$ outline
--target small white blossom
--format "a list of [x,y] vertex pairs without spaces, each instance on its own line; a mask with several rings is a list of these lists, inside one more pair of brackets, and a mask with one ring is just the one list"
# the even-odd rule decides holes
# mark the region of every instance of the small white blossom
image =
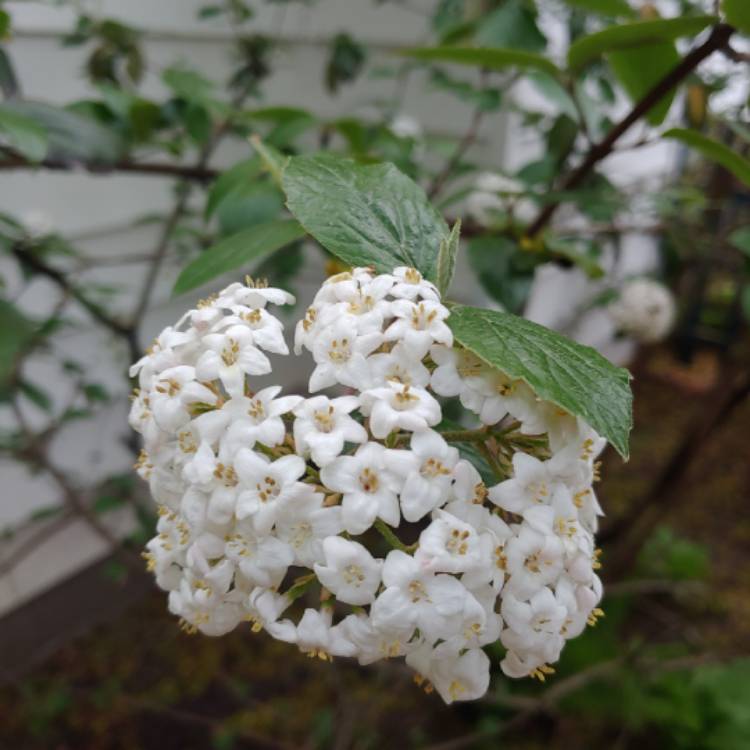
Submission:
[[316,563],[314,567],[315,573],[322,584],[334,594],[339,601],[355,605],[364,605],[372,602],[381,579],[382,560],[375,560],[363,545],[337,536],[330,536],[323,541],[323,549],[326,565]]

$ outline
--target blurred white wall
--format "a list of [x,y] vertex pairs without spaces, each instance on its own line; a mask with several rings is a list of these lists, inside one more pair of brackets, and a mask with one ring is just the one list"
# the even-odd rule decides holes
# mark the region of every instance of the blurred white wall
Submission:
[[[392,96],[394,81],[364,77],[332,98],[322,84],[327,42],[338,31],[347,31],[372,47],[372,66],[394,62],[393,51],[424,40],[428,22],[422,11],[433,3],[417,0],[407,9],[391,3],[380,6],[369,0],[320,0],[310,7],[300,3],[258,6],[258,14],[248,28],[283,40],[274,54],[274,73],[265,83],[263,105],[282,104],[307,108],[320,116],[332,118],[349,114],[368,115],[374,99]],[[19,171],[0,175],[0,210],[76,238],[79,248],[97,258],[116,258],[153,252],[158,226],[129,226],[144,214],[166,213],[172,205],[172,180],[155,177]],[[54,534],[56,519],[23,526],[31,514],[61,501],[57,490],[45,477],[31,477],[22,465],[3,462],[0,501],[0,529],[22,528],[0,545],[0,614],[107,552],[106,545],[81,522],[72,522]],[[81,312],[77,330],[59,335],[56,346],[88,365],[92,379],[108,385],[118,398],[94,419],[71,424],[59,436],[52,449],[53,459],[84,484],[130,468],[132,458],[121,442],[126,426],[127,394],[122,374],[128,355]],[[103,0],[81,3],[98,15],[117,18],[147,31],[145,49],[149,70],[145,83],[145,94],[159,96],[167,93],[158,76],[165,67],[181,60],[217,82],[227,80],[233,31],[220,21],[196,21],[200,0]],[[72,28],[74,16],[71,10],[40,2],[8,2],[14,33],[8,47],[26,98],[64,104],[93,94],[82,73],[85,50],[59,46],[59,33]],[[430,90],[417,75],[409,83],[401,112],[418,119],[429,133],[460,136],[468,125],[470,110],[445,93]],[[200,293],[173,301],[169,293],[180,266],[172,262],[163,271],[141,334],[144,345],[165,325],[173,322]],[[131,309],[146,267],[127,263],[88,272],[86,277],[123,288],[114,305],[124,315]],[[494,116],[483,127],[473,154],[490,162],[499,161],[504,139],[503,120]],[[17,300],[30,315],[38,317],[51,310],[58,296],[53,285],[40,279]],[[48,387],[60,408],[67,400],[53,357],[35,360],[32,378]],[[321,279],[319,264],[309,263],[297,288],[303,303],[310,298]],[[7,563],[47,524],[51,534],[9,572]],[[246,156],[249,150],[240,143],[219,149],[213,164],[221,167]],[[14,298],[21,287],[6,263],[0,269]],[[478,292],[464,273],[457,293],[475,299]],[[290,387],[301,385],[300,373],[290,368],[281,378]],[[31,423],[45,421],[43,416],[30,404],[25,413]],[[109,522],[122,530],[122,517]]]

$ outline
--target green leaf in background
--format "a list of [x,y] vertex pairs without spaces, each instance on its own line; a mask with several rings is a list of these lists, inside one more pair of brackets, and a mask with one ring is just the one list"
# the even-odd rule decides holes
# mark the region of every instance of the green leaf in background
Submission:
[[473,352],[486,362],[513,378],[522,379],[542,398],[556,404],[571,414],[582,418],[610,442],[625,459],[628,455],[628,437],[632,424],[632,396],[629,384],[630,376],[627,370],[615,366],[592,348],[584,346],[540,325],[507,313],[458,305],[452,307],[448,321],[457,342]]
[[663,137],[680,141],[689,147],[701,153],[704,157],[721,165],[746,185],[750,187],[750,161],[726,145],[710,138],[697,131],[680,128],[674,128],[664,132]]
[[266,143],[257,135],[250,136],[250,142],[260,159],[264,171],[268,172],[275,183],[281,187],[282,183],[282,175],[286,166],[289,157],[283,154],[274,147]]
[[531,9],[531,5],[521,0],[505,0],[499,8],[482,18],[481,23],[475,37],[475,41],[479,46],[518,49],[534,52],[543,51],[547,45],[547,39],[540,31],[536,23],[536,15]]
[[239,162],[219,176],[208,191],[205,213],[206,218],[210,218],[224,199],[236,192],[241,192],[245,185],[254,181],[262,171],[262,162],[257,155],[243,161]]
[[236,269],[297,240],[304,236],[304,229],[294,220],[277,220],[254,226],[224,239],[204,252],[181,272],[174,286],[173,294],[180,294],[193,289],[228,271]]
[[449,236],[441,241],[438,254],[437,267],[437,278],[436,285],[443,296],[449,287],[454,275],[456,262],[456,257],[459,249],[461,221],[457,220],[452,229]]
[[47,158],[68,162],[84,161],[102,164],[109,164],[120,158],[125,148],[124,140],[118,133],[79,113],[40,102],[15,100],[6,102],[2,105],[4,110],[13,112],[31,120],[46,131],[48,140]]
[[4,98],[8,99],[18,95],[20,89],[13,65],[5,49],[0,46],[0,91],[2,91]]
[[636,13],[630,6],[626,0],[563,0],[566,4],[579,9],[604,16],[613,17],[635,17]]
[[[632,102],[637,102],[660,80],[679,63],[681,58],[673,41],[666,41],[641,46],[634,50],[622,50],[608,53],[605,57],[615,76],[622,85]],[[648,122],[655,126],[662,123],[669,111],[676,92],[672,89],[653,106],[646,115]]]
[[750,3],[746,0],[723,0],[722,6],[722,10],[725,15],[728,22],[733,25],[746,34],[750,34]]
[[341,85],[355,80],[360,73],[366,61],[366,49],[349,34],[343,32],[336,35],[331,42],[328,60],[326,64],[324,78],[327,90],[335,95]]
[[550,234],[545,239],[546,248],[556,255],[564,258],[577,266],[591,279],[597,279],[604,276],[604,271],[598,261],[598,249],[592,242],[580,239],[574,240],[560,238]]
[[277,186],[266,179],[265,180],[246,183],[238,190],[225,197],[216,210],[216,215],[218,219],[222,234],[229,235],[251,226],[270,221],[278,217],[284,207],[283,195]]
[[448,226],[440,214],[430,203],[422,188],[391,164],[360,165],[350,160],[328,154],[292,157],[283,173],[283,186],[289,209],[310,234],[332,253],[347,263],[356,266],[374,265],[379,272],[391,272],[395,266],[407,265],[417,269],[428,279],[436,283],[438,275],[438,254],[441,244],[449,235]]
[[294,107],[268,107],[247,112],[239,119],[246,120],[250,123],[271,126],[263,137],[264,142],[276,148],[285,148],[290,146],[300,135],[314,127],[317,123],[316,117],[306,110]]
[[520,251],[518,244],[506,237],[483,236],[474,238],[469,242],[467,252],[469,262],[486,292],[507,311],[516,313],[520,311],[528,296],[533,278],[534,269],[538,261],[537,255]]
[[730,243],[750,258],[750,226],[742,227],[732,232],[728,238]]
[[12,148],[17,151],[27,160],[33,162],[38,162],[44,159],[47,153],[48,145],[47,131],[33,119],[12,109],[6,104],[1,104],[0,109],[0,137]]
[[36,325],[28,319],[12,304],[0,298],[0,400],[7,398],[7,391],[10,380],[14,373],[17,359],[33,339],[36,331]]
[[571,45],[568,54],[568,65],[573,70],[578,70],[605,54],[618,50],[636,48],[655,43],[674,40],[681,37],[698,35],[705,28],[718,20],[715,16],[701,15],[703,16],[689,16],[667,19],[646,20],[610,26],[598,32],[580,38]]
[[212,98],[215,91],[215,84],[197,72],[189,69],[178,67],[169,67],[162,74],[162,80],[173,92],[177,96],[188,101],[204,102]]
[[504,70],[511,67],[540,70],[552,76],[557,76],[560,72],[553,62],[541,55],[523,50],[444,46],[407,49],[400,53],[406,56],[425,61],[453,63],[480,67],[492,70]]

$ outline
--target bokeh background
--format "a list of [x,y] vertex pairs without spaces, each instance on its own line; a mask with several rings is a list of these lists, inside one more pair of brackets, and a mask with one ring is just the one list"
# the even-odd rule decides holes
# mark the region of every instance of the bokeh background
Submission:
[[[533,71],[487,71],[411,61],[402,54],[412,47],[451,43],[518,49],[561,61],[577,36],[638,18],[687,17],[717,11],[712,2],[338,0],[222,2],[195,0],[1,3],[0,134],[0,449],[0,681],[0,748],[484,748],[750,748],[750,501],[748,286],[750,189],[730,171],[659,135],[669,126],[687,126],[709,135],[742,160],[750,142],[747,42],[739,35],[689,77],[659,123],[637,125],[580,189],[564,195],[553,238],[531,248],[518,239],[576,162],[640,98],[623,65],[606,56],[564,88]],[[178,297],[171,292],[181,270],[212,245],[283,210],[277,192],[260,179],[248,187],[217,176],[252,157],[251,132],[288,154],[327,148],[361,157],[390,160],[422,183],[448,218],[464,218],[464,239],[453,299],[510,309],[592,345],[633,372],[636,409],[630,462],[606,451],[599,495],[607,513],[601,536],[606,618],[567,647],[555,678],[545,685],[512,683],[497,673],[485,701],[449,707],[419,689],[402,666],[315,662],[247,628],[217,640],[182,633],[137,557],[154,524],[144,489],[131,470],[136,442],[127,427],[128,364],[163,327],[212,289],[248,270],[294,289],[300,303],[286,321],[289,328],[332,266],[318,248],[300,244],[218,277]],[[661,291],[645,325],[616,312],[629,281],[649,277]],[[667,45],[667,66],[704,40],[699,27]],[[658,69],[654,44],[631,53],[630,68]],[[304,391],[304,373],[280,371],[285,387]]]

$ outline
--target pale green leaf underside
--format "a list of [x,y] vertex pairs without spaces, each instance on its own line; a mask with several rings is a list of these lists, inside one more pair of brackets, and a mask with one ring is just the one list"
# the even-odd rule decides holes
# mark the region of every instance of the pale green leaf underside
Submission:
[[183,269],[174,286],[173,293],[180,294],[193,289],[228,271],[237,269],[246,264],[283,247],[303,237],[305,233],[303,229],[296,221],[287,219],[271,221],[255,225],[226,238],[204,252],[194,261]]
[[582,37],[573,43],[568,52],[568,64],[571,69],[578,70],[606,53],[622,49],[629,49],[697,34],[710,25],[718,20],[715,16],[689,16],[677,18],[636,21],[631,23],[612,25],[598,32]]
[[511,67],[526,69],[537,69],[554,76],[561,73],[554,63],[542,55],[522,50],[495,48],[441,46],[435,47],[416,48],[404,50],[401,54],[406,56],[425,61],[443,62],[475,66],[493,70],[504,70]]
[[346,263],[353,266],[374,266],[379,272],[391,272],[394,267],[406,265],[416,268],[429,280],[437,282],[439,247],[449,234],[449,229],[441,215],[429,202],[423,190],[391,164],[361,165],[351,160],[327,154],[292,157],[284,170],[282,186],[286,195],[288,208],[306,230],[328,250]]
[[584,346],[542,326],[508,313],[457,305],[452,307],[448,321],[456,341],[510,377],[524,380],[542,398],[581,418],[607,439],[624,458],[628,458],[628,438],[632,425],[632,396],[629,384],[630,376],[627,370],[616,367],[594,349]]
[[733,174],[746,185],[750,187],[750,162],[739,153],[722,143],[714,140],[697,131],[679,128],[675,128],[664,132],[663,137],[680,141],[689,147],[699,152],[707,158],[721,165]]
[[441,294],[444,295],[448,289],[454,276],[457,254],[459,249],[461,221],[457,220],[452,229],[449,236],[442,241],[440,247],[438,257],[437,280],[437,286]]

